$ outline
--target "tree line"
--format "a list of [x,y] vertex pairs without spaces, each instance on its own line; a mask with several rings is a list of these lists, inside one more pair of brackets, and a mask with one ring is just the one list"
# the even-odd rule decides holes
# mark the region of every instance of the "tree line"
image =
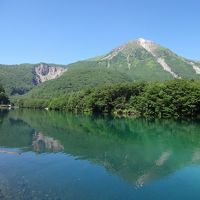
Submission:
[[118,115],[135,116],[139,117],[162,118],[200,118],[200,81],[188,80],[170,80],[172,81],[158,82],[138,82],[121,84],[117,84],[83,90],[76,92],[72,92],[67,95],[56,97],[58,98],[46,99],[22,99],[18,102],[20,107],[41,108],[47,107],[53,110],[61,110],[73,112],[99,113],[106,113]]
[[0,105],[6,105],[10,103],[8,96],[6,94],[4,89],[2,85],[0,85]]

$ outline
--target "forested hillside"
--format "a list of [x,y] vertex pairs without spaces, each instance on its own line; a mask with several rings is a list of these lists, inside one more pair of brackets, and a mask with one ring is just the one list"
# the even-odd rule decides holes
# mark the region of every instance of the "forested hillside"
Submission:
[[34,85],[33,80],[33,65],[29,64],[23,64],[21,65],[0,65],[0,82],[4,87],[7,93],[11,95],[19,94],[23,94],[27,92],[31,89],[32,89]]
[[58,95],[68,94],[69,92],[76,91],[83,89],[96,87],[102,85],[121,83],[127,82],[131,82],[133,80],[126,74],[122,73],[115,70],[108,69],[97,66],[94,66],[92,62],[90,63],[88,65],[88,63],[84,66],[75,65],[68,68],[67,72],[66,72],[60,77],[58,79],[49,81],[42,84],[35,88],[31,91],[26,96],[30,98],[37,98],[44,99],[54,97]]

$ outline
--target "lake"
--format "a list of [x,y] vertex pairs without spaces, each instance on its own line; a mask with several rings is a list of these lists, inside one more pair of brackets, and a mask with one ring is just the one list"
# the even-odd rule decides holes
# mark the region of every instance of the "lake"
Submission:
[[148,121],[143,119],[115,119],[111,117],[101,117],[95,116],[75,115],[67,113],[42,111],[24,110],[19,110],[5,111],[0,111],[0,200],[30,200],[34,199],[49,200],[132,200],[136,199],[145,200],[155,200],[200,199],[200,124],[196,122],[165,120]]

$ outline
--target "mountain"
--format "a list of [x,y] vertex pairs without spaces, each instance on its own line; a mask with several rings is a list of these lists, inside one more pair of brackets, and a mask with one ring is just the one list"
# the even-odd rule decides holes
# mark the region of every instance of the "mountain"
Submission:
[[40,64],[31,64],[11,65],[0,65],[0,82],[4,87],[6,91],[9,95],[21,95],[29,91],[34,87],[39,84],[45,82],[45,81],[57,78],[63,74],[66,71],[65,66],[58,65],[52,64],[38,63]]
[[103,63],[109,68],[113,68],[123,72],[128,73],[132,80],[162,80],[174,78],[199,78],[200,70],[200,63],[196,62],[186,59],[177,55],[168,49],[161,46],[149,40],[144,39],[140,38],[138,40],[132,41],[115,49],[106,55],[100,58],[95,59],[99,63]]
[[49,81],[34,88],[28,95],[34,98],[46,98],[59,95],[84,88],[94,87],[100,85],[144,80],[147,81],[161,81],[165,80],[186,78],[191,79],[200,79],[200,63],[177,55],[170,50],[159,45],[154,42],[140,38],[118,47],[114,49],[106,55],[100,56],[86,60],[70,64],[67,67],[68,70],[61,76],[55,80]]
[[186,78],[191,79],[200,79],[200,62],[195,61],[181,57],[174,53],[170,50],[159,45],[152,41],[139,38],[139,39],[131,41],[116,48],[107,54],[93,58],[66,65],[44,64],[46,63],[32,64],[10,65],[0,65],[0,85],[1,83],[9,95],[22,95],[26,93],[29,97],[38,98],[47,98],[82,89],[94,87],[101,85],[145,80],[146,81],[161,81],[165,80]]

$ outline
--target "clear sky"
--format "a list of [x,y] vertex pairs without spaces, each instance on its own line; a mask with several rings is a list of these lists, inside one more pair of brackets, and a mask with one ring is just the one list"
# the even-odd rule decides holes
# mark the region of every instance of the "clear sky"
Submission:
[[171,49],[180,55],[198,60],[200,60],[200,0],[0,0],[0,63],[4,64],[45,62],[65,64],[103,54],[125,42],[141,37],[152,40]]

